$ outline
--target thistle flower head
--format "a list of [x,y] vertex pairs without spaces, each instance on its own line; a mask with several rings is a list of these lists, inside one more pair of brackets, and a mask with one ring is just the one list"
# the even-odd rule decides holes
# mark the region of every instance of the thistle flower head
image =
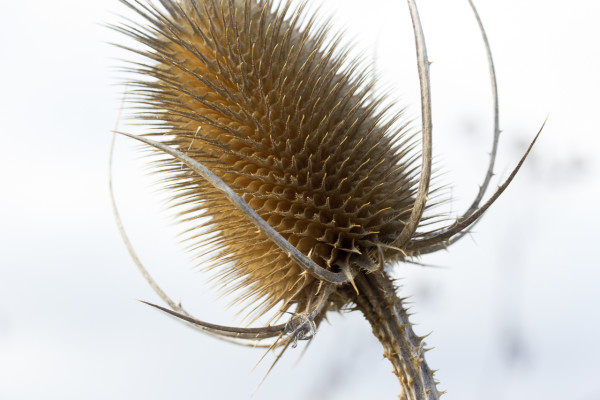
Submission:
[[[120,0],[145,18],[145,24],[114,27],[145,46],[144,50],[128,48],[146,59],[132,68],[138,117],[154,125],[151,135],[161,137],[161,142],[137,138],[175,157],[164,159],[156,170],[165,176],[175,205],[184,206],[179,218],[195,223],[189,239],[203,268],[214,271],[225,293],[234,294],[237,301],[254,304],[249,312],[258,317],[278,306],[276,317],[295,307],[296,315],[289,323],[261,331],[243,331],[249,337],[272,337],[274,332],[293,332],[294,339],[313,336],[314,328],[329,310],[339,310],[349,302],[360,303],[357,277],[369,291],[365,274],[380,272],[387,263],[438,250],[456,242],[510,184],[531,149],[532,144],[508,179],[481,208],[479,204],[492,176],[499,131],[496,118],[494,144],[489,167],[479,193],[470,208],[454,224],[428,232],[416,232],[425,225],[423,215],[430,208],[431,148],[431,120],[426,49],[414,1],[408,0],[415,31],[422,97],[423,140],[420,150],[405,125],[396,123],[403,115],[390,113],[388,100],[374,93],[369,73],[356,61],[346,59],[347,51],[339,48],[339,37],[330,38],[328,25],[316,27],[315,16],[304,18],[304,5],[292,10],[290,1],[276,7],[268,0],[160,0],[161,6]],[[164,297],[173,310],[183,310]],[[177,314],[193,323],[188,314]],[[493,88],[496,79],[491,65]]]
[[488,52],[494,97],[495,119],[494,139],[489,166],[479,192],[468,211],[446,227],[424,232],[424,213],[431,210],[431,116],[428,63],[424,38],[414,0],[408,0],[415,34],[422,100],[422,146],[418,147],[399,114],[391,114],[388,100],[374,92],[369,73],[356,61],[346,59],[347,51],[339,48],[339,37],[330,37],[328,26],[317,27],[314,16],[303,18],[304,6],[292,9],[290,2],[275,7],[270,0],[160,0],[161,6],[120,0],[144,17],[145,24],[114,27],[144,45],[145,49],[128,49],[146,58],[131,69],[138,117],[154,126],[150,136],[161,137],[161,142],[125,133],[170,155],[159,163],[156,172],[163,174],[175,205],[183,207],[180,219],[194,224],[188,239],[204,269],[213,270],[225,293],[233,294],[237,301],[253,304],[248,313],[258,317],[273,309],[276,318],[293,309],[292,318],[287,323],[259,328],[239,328],[218,326],[195,319],[161,291],[128,247],[143,275],[172,310],[152,305],[206,332],[228,340],[261,340],[278,337],[269,347],[284,346],[282,351],[299,340],[312,338],[327,311],[337,311],[350,302],[366,316],[392,364],[403,391],[403,398],[436,399],[440,396],[431,370],[424,361],[424,341],[413,333],[407,312],[384,265],[441,249],[459,240],[509,185],[529,153],[541,129],[512,173],[484,205],[479,206],[492,176],[499,135],[497,97],[494,68],[485,32],[472,3]]
[[[141,118],[153,122],[163,142],[207,166],[287,241],[321,267],[333,272],[381,269],[380,254],[387,258],[404,257],[393,243],[406,224],[415,200],[418,152],[414,148],[413,136],[396,122],[402,115],[389,115],[385,99],[375,94],[367,71],[348,59],[327,27],[315,28],[314,17],[304,20],[301,7],[291,11],[289,2],[277,9],[270,1],[242,0],[186,0],[178,2],[162,0],[163,11],[152,5],[128,4],[146,19],[147,25],[116,28],[145,45],[145,50],[134,49],[148,60],[132,70],[138,78],[131,83],[136,89]],[[283,302],[282,312],[294,305],[303,306],[312,296],[319,281],[305,272],[281,249],[263,234],[215,187],[176,160],[167,159],[158,170],[168,176],[169,188],[177,204],[187,207],[180,217],[198,221],[192,237],[205,268],[214,270],[227,292],[257,303],[257,315]],[[340,299],[337,308],[346,303]]]

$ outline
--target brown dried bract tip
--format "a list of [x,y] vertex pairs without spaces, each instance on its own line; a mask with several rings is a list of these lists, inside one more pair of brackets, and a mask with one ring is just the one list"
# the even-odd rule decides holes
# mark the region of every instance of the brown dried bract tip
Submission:
[[412,331],[407,315],[383,266],[424,253],[434,251],[456,241],[506,187],[522,163],[523,158],[509,179],[481,209],[479,204],[491,177],[498,132],[497,125],[491,163],[478,198],[456,224],[433,232],[416,233],[424,224],[423,212],[430,208],[431,140],[428,63],[423,36],[414,1],[408,0],[414,25],[422,92],[423,144],[419,150],[405,125],[397,123],[402,114],[390,115],[385,99],[375,94],[370,76],[357,62],[345,58],[346,51],[339,48],[339,37],[328,37],[329,26],[316,26],[315,17],[303,18],[303,5],[293,10],[289,2],[275,6],[268,0],[160,0],[161,5],[121,0],[145,19],[145,24],[116,26],[117,30],[145,45],[145,49],[129,49],[147,59],[131,68],[139,117],[154,125],[152,136],[163,138],[160,142],[131,135],[173,156],[160,162],[158,171],[166,176],[176,205],[185,207],[180,219],[197,222],[189,238],[204,269],[214,270],[226,293],[235,294],[237,301],[253,304],[249,311],[255,318],[276,307],[280,317],[288,310],[296,310],[289,323],[262,328],[227,328],[198,321],[173,302],[144,274],[174,311],[155,306],[209,332],[225,338],[252,339],[278,338],[272,347],[310,338],[327,311],[337,311],[352,301],[366,316],[400,379],[404,394],[420,398],[438,398],[433,376],[423,359],[423,342]]

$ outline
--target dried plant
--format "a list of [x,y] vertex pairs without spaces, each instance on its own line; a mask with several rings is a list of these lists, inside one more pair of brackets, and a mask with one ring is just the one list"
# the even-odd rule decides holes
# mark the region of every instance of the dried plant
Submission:
[[351,307],[364,313],[392,365],[401,385],[401,399],[439,399],[433,374],[424,359],[425,342],[413,332],[403,301],[398,296],[388,266],[448,247],[461,238],[510,183],[529,152],[529,148],[513,172],[484,205],[479,206],[492,176],[499,133],[495,78],[488,46],[495,101],[495,128],[492,154],[482,187],[470,208],[455,221],[440,229],[426,230],[432,220],[430,193],[432,141],[428,59],[415,1],[408,1],[414,28],[422,99],[422,132],[421,147],[400,114],[391,114],[388,100],[374,92],[372,79],[359,62],[347,59],[347,49],[340,48],[339,36],[330,36],[328,25],[317,25],[315,16],[304,17],[304,4],[294,9],[288,2],[277,6],[268,0],[160,0],[160,5],[121,0],[143,18],[146,24],[126,23],[113,28],[137,40],[144,48],[126,48],[146,59],[128,69],[135,76],[129,84],[138,117],[151,125],[151,133],[142,137],[120,132],[150,145],[169,155],[158,163],[156,171],[164,176],[175,204],[185,208],[178,217],[195,225],[188,238],[200,261],[245,308],[254,319],[275,310],[274,321],[293,315],[284,323],[255,328],[226,327],[200,321],[170,299],[151,278],[132,250],[115,211],[121,232],[139,269],[170,309],[152,305],[211,335],[238,343],[282,349],[277,358],[295,341],[312,338],[327,313]]

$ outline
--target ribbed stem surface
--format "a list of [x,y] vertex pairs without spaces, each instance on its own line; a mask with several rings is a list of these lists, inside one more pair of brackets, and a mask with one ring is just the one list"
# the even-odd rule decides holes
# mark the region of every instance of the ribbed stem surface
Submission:
[[395,374],[398,378],[402,389],[399,398],[403,400],[432,400],[439,399],[441,393],[437,389],[433,375],[424,358],[424,341],[415,334],[409,321],[407,312],[403,305],[402,300],[397,296],[395,287],[392,281],[386,273],[381,271],[370,274],[359,274],[356,279],[356,284],[360,294],[354,293],[354,302],[372,326],[373,332],[384,348],[384,356],[389,359],[393,366]]

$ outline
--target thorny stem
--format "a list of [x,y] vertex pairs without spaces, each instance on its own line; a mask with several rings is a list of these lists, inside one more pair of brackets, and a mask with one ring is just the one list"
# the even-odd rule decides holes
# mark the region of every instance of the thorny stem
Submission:
[[401,299],[396,295],[396,288],[388,275],[383,270],[368,274],[362,273],[358,274],[355,281],[360,292],[360,296],[352,291],[353,301],[371,325],[373,332],[384,348],[384,355],[393,365],[394,373],[398,378],[402,391],[398,397],[402,400],[434,400],[439,399],[442,393],[437,390],[433,372],[428,366],[424,358],[425,346],[423,339],[415,334],[409,321],[408,314]]

